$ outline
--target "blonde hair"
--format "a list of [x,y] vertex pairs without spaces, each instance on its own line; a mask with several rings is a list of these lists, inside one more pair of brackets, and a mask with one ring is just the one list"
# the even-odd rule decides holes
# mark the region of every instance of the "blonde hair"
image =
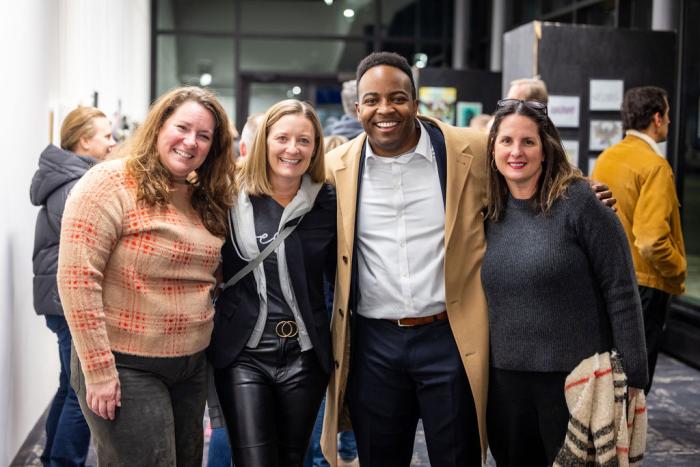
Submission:
[[314,128],[314,148],[309,167],[307,172],[315,183],[325,181],[324,150],[322,140],[323,136],[321,124],[312,106],[308,103],[292,99],[288,99],[279,102],[270,107],[263,117],[255,139],[242,167],[238,180],[239,184],[245,185],[246,191],[253,195],[273,195],[274,191],[269,180],[269,171],[267,137],[271,127],[283,117],[287,115],[302,115],[310,121]]
[[342,135],[332,135],[324,138],[324,152],[327,153],[333,149],[334,149],[349,141],[348,138]]
[[526,78],[513,80],[510,84],[511,88],[516,87],[514,86],[522,87],[524,93],[525,94],[519,97],[523,100],[533,100],[548,104],[548,91],[545,82],[538,76],[531,78]]
[[168,204],[173,180],[169,171],[162,165],[157,148],[158,137],[164,123],[183,103],[190,101],[200,104],[211,113],[215,121],[215,127],[210,150],[204,162],[195,172],[196,176],[189,178],[192,188],[191,205],[201,218],[204,225],[213,235],[223,236],[226,232],[226,214],[234,199],[233,181],[235,174],[234,163],[231,156],[232,142],[229,120],[223,108],[213,93],[208,90],[192,86],[186,86],[173,89],[158,98],[152,106],[144,122],[118,152],[125,154],[127,169],[137,181],[137,198],[151,205],[163,206]]
[[103,112],[94,107],[86,107],[80,106],[68,113],[63,122],[60,131],[60,136],[61,142],[60,146],[62,149],[74,152],[76,147],[82,138],[90,138],[94,136],[96,132],[93,123],[94,119],[102,117],[107,118]]

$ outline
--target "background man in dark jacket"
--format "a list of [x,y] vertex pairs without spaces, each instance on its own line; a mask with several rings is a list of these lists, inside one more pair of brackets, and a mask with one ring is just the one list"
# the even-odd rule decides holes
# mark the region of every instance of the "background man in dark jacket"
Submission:
[[94,165],[105,158],[115,145],[110,122],[102,112],[93,107],[80,107],[67,114],[61,129],[61,148],[50,144],[40,155],[39,167],[32,180],[30,192],[31,203],[42,208],[37,217],[33,258],[33,270],[34,274],[33,293],[34,308],[38,315],[44,315],[48,328],[57,335],[61,367],[59,387],[52,402],[46,422],[46,444],[41,459],[45,466],[84,466],[89,446],[90,433],[81,411],[74,391],[70,386],[70,367],[71,335],[64,316],[57,289],[56,276],[60,233],[65,201],[73,185]]

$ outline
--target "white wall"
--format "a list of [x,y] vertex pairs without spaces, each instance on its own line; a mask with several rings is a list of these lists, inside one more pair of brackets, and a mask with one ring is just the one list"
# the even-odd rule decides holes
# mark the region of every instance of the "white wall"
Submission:
[[122,100],[122,112],[140,121],[148,107],[149,67],[150,2],[146,0],[16,0],[3,2],[0,18],[0,56],[3,62],[0,84],[3,94],[0,109],[0,127],[3,137],[3,180],[0,184],[0,198],[3,202],[0,238],[0,465],[8,465],[31,429],[47,406],[58,384],[58,357],[55,337],[46,327],[43,318],[34,315],[32,303],[32,266],[31,261],[36,211],[28,200],[29,185],[37,164],[39,154],[49,141],[49,114],[53,110],[57,113],[52,134],[57,135],[63,115],[80,103],[90,103],[92,91],[99,91],[101,108],[110,115],[116,111],[118,100]]

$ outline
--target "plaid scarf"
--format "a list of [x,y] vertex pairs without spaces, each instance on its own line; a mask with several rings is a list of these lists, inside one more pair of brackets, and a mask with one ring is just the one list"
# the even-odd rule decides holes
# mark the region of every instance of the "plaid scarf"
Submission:
[[582,361],[568,376],[565,383],[565,395],[570,414],[570,419],[564,444],[554,462],[553,467],[619,467],[638,466],[642,463],[646,442],[647,420],[645,396],[641,392],[627,404],[627,380],[619,357],[615,352],[606,354],[596,354]]

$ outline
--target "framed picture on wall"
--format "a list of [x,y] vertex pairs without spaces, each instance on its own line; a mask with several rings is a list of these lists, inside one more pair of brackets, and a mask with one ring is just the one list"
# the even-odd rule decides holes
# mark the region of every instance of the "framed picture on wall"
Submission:
[[450,124],[455,124],[455,105],[457,98],[457,89],[453,87],[419,87],[419,112],[424,115],[433,117]]
[[579,128],[580,102],[580,96],[570,96],[552,95],[549,97],[548,108],[548,114],[553,123],[558,127],[573,128]]
[[570,163],[580,168],[579,157],[579,140],[567,140],[562,140],[562,145],[566,153]]
[[589,109],[592,111],[620,111],[624,94],[624,80],[604,80],[592,79],[589,83]]
[[456,110],[457,112],[456,116],[457,120],[456,122],[456,126],[461,127],[468,127],[470,123],[472,118],[481,114],[482,114],[483,106],[481,102],[457,102]]
[[618,120],[591,120],[589,130],[589,151],[601,151],[616,143],[622,139],[622,122]]

